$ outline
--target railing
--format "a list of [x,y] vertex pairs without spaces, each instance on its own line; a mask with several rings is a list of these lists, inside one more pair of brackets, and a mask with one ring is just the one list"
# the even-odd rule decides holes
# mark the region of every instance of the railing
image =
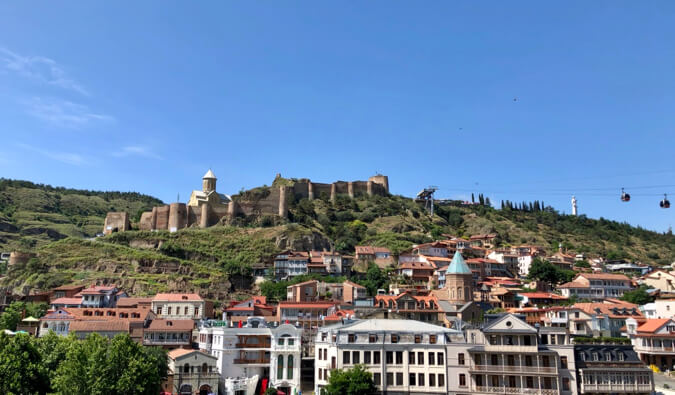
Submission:
[[259,343],[255,344],[243,343],[236,343],[236,348],[269,348],[271,347],[271,343]]
[[675,348],[673,346],[667,347],[663,346],[657,347],[659,346],[636,346],[635,349],[636,351],[653,352],[659,352],[663,351],[668,352],[675,352]]
[[475,392],[489,393],[504,394],[516,394],[539,395],[559,395],[559,391],[556,389],[539,389],[533,388],[511,387],[484,386],[483,386],[475,386]]
[[469,371],[492,372],[513,372],[532,373],[553,374],[557,374],[557,368],[555,367],[528,366],[522,365],[475,365],[470,367]]
[[256,358],[252,359],[234,359],[234,363],[237,364],[266,364],[270,363],[270,359],[260,358]]
[[609,392],[648,392],[652,391],[652,384],[589,384],[581,383],[581,392],[600,392],[604,393]]
[[143,339],[143,344],[151,344],[149,345],[160,344],[164,345],[171,344],[175,344],[186,345],[191,343],[191,339]]
[[279,351],[300,351],[302,347],[298,344],[299,345],[281,345],[275,344],[272,346],[272,350]]

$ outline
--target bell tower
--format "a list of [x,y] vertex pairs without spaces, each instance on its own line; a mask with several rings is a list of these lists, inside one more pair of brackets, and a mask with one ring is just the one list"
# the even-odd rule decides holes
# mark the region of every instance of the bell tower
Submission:
[[210,168],[205,175],[203,177],[203,192],[208,193],[216,190],[216,183],[217,179],[215,175]]

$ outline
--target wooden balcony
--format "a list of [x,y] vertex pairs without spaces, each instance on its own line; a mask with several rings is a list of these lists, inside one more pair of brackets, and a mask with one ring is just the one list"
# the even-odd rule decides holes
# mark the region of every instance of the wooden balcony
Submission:
[[519,373],[540,374],[557,375],[558,373],[557,368],[555,367],[527,366],[523,365],[474,365],[469,368],[469,372],[483,372],[488,373],[492,372],[501,373]]
[[236,343],[236,348],[269,348],[271,347],[271,343]]
[[234,359],[234,363],[237,364],[269,364],[271,359],[267,358],[241,358],[239,359]]

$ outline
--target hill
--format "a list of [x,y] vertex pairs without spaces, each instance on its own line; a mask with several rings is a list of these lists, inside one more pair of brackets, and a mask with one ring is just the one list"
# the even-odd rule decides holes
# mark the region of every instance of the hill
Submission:
[[161,201],[153,197],[133,192],[106,192],[71,189],[31,183],[27,181],[0,179],[0,251],[7,251],[15,249],[32,249],[53,241],[69,237],[93,237],[97,233],[102,231],[105,216],[108,211],[127,211],[133,217],[155,205],[160,205]]
[[[353,199],[341,195],[334,199],[299,200],[289,204],[289,220],[270,216],[239,217],[230,222],[205,229],[189,228],[174,233],[133,231],[119,233],[89,241],[82,237],[99,231],[106,211],[114,205],[117,211],[131,206],[130,213],[145,209],[157,200],[143,195],[80,191],[66,193],[57,188],[38,186],[18,186],[8,182],[0,191],[4,207],[2,211],[11,224],[22,230],[34,228],[58,229],[60,234],[70,236],[51,243],[48,236],[12,232],[11,243],[23,245],[30,244],[37,256],[26,263],[10,268],[0,284],[20,294],[73,282],[116,282],[138,296],[163,291],[196,291],[215,301],[245,296],[252,291],[251,266],[270,262],[275,254],[285,249],[306,250],[332,248],[345,253],[353,253],[354,245],[367,244],[387,247],[397,254],[413,245],[441,238],[446,234],[468,237],[473,234],[498,233],[501,245],[535,244],[553,252],[561,242],[568,252],[613,258],[625,258],[655,265],[669,264],[675,260],[675,237],[671,234],[661,234],[609,220],[561,215],[551,208],[536,203],[530,207],[497,209],[482,205],[465,206],[453,203],[437,205],[435,216],[429,217],[423,207],[411,199],[399,196],[358,196]],[[31,214],[32,221],[24,221]]]

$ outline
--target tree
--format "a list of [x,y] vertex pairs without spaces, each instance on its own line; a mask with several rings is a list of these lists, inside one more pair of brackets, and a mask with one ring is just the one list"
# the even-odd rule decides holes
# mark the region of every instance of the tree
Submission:
[[528,279],[542,281],[554,285],[571,281],[575,274],[572,270],[564,270],[559,268],[547,261],[539,258],[535,258],[530,267],[528,275]]
[[579,261],[575,262],[575,266],[577,267],[584,268],[589,268],[591,267],[590,263],[584,260]]
[[46,313],[48,305],[44,303],[27,303],[16,301],[10,304],[0,316],[0,329],[7,329],[15,331],[18,324],[23,317],[31,316],[36,318],[40,318]]
[[376,295],[378,289],[384,289],[388,290],[388,285],[389,279],[386,271],[381,269],[374,263],[369,263],[368,269],[366,273],[365,280],[360,281],[359,283],[367,288],[369,295],[374,296]]
[[505,309],[500,307],[495,307],[497,308],[493,308],[486,311],[487,314],[496,314],[505,313],[506,311]]
[[35,394],[46,394],[49,390],[49,381],[47,373],[41,363],[40,353],[36,347],[33,339],[30,335],[24,334],[18,334],[11,337],[0,332],[0,382],[2,386],[2,393],[12,395]]
[[356,365],[348,370],[332,370],[329,377],[328,384],[324,389],[326,395],[371,395],[375,394],[377,390],[372,378],[372,374],[365,369],[363,365]]
[[646,291],[650,288],[644,284],[634,290],[626,292],[620,299],[627,302],[639,305],[643,305],[654,301],[654,297],[653,297]]

